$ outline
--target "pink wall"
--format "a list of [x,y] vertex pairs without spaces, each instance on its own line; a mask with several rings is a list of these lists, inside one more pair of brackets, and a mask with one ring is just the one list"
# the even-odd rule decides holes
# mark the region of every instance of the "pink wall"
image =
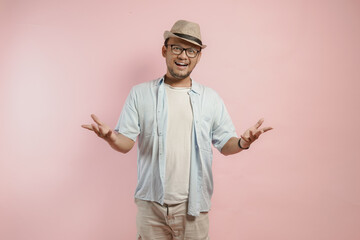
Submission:
[[133,85],[159,77],[166,71],[165,62],[161,55],[162,35],[178,18],[199,22],[202,28],[204,43],[208,45],[193,75],[194,79],[217,90],[224,99],[239,134],[265,116],[265,125],[275,127],[247,151],[227,158],[216,153],[214,163],[215,191],[212,210],[210,235],[212,239],[268,240],[360,240],[360,149],[359,145],[360,123],[360,2],[348,0],[317,1],[283,0],[235,1],[225,0],[215,4],[205,0],[197,1],[51,1],[2,1],[0,8],[0,64],[0,239],[9,240],[96,240],[135,239],[135,209],[133,198],[136,181],[136,148],[126,155],[115,152],[104,142],[79,126],[90,121],[90,114],[95,113],[111,126],[115,125],[127,93]]

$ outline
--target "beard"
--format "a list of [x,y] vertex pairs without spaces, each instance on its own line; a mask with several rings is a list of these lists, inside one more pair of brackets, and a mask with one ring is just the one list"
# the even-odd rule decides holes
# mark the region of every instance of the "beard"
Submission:
[[176,79],[181,80],[187,78],[189,75],[190,77],[190,75],[192,71],[187,71],[189,72],[178,74],[180,73],[175,73],[173,69],[169,67],[168,66],[168,70],[172,77],[174,77]]

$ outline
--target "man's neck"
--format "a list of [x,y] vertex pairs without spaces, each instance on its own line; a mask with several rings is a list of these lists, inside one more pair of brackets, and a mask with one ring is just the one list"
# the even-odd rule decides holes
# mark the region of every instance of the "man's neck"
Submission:
[[173,87],[191,87],[191,83],[192,83],[190,76],[186,78],[182,79],[178,79],[165,75],[164,78],[164,82],[168,84]]

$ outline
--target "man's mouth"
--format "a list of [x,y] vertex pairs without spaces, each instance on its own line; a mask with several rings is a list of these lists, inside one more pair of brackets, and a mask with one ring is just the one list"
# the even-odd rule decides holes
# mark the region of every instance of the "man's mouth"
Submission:
[[188,64],[179,62],[175,62],[175,63],[177,66],[184,67],[188,66]]

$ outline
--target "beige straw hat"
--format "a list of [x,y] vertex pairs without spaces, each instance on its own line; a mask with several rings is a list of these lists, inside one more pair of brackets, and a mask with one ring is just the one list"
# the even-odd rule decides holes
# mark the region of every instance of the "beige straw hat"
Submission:
[[170,37],[174,37],[179,38],[196,45],[202,47],[200,48],[204,48],[207,46],[202,44],[199,24],[192,22],[191,22],[184,20],[178,20],[173,26],[170,31],[165,31],[164,34],[164,38],[165,40]]

